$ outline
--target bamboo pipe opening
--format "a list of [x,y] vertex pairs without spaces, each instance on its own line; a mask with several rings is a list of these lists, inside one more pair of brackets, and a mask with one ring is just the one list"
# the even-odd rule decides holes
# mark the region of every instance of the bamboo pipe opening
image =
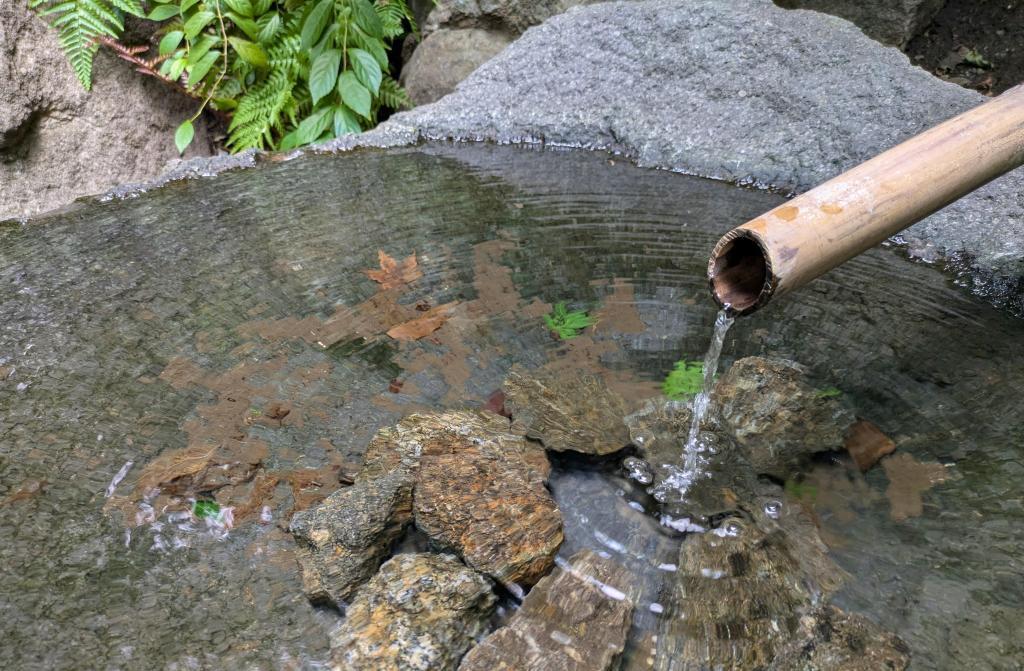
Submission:
[[712,254],[708,269],[708,274],[712,295],[719,305],[739,315],[747,314],[762,306],[771,296],[773,289],[771,261],[761,240],[752,232],[737,228],[718,243]]

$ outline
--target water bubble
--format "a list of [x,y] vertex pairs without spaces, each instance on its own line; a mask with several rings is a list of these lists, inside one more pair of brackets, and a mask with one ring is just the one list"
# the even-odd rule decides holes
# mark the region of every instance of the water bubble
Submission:
[[627,457],[623,462],[622,466],[626,472],[627,477],[642,485],[648,485],[654,482],[654,474],[649,464],[645,461],[636,457]]
[[769,517],[773,519],[779,519],[782,511],[782,503],[777,500],[770,500],[764,504],[764,513]]

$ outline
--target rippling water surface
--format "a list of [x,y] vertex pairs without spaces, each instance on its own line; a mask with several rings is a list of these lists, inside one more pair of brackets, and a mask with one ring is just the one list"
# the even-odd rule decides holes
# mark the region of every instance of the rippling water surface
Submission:
[[[313,156],[159,189],[132,199],[86,206],[0,230],[0,622],[1,668],[316,668],[327,659],[327,633],[338,616],[312,608],[302,594],[289,536],[282,529],[291,510],[314,502],[356,467],[372,433],[414,409],[481,405],[513,364],[579,366],[597,370],[634,399],[658,393],[658,382],[679,358],[699,359],[707,348],[715,313],[703,276],[707,253],[723,231],[779,203],[777,196],[632,166],[594,154],[477,146]],[[732,327],[724,344],[721,367],[751,353],[792,358],[808,366],[817,385],[838,387],[855,412],[881,426],[906,455],[947,465],[949,479],[924,492],[919,516],[896,515],[883,468],[853,482],[819,472],[812,506],[835,559],[853,576],[836,598],[840,606],[866,614],[910,643],[916,669],[1018,668],[1024,653],[1024,505],[1024,325],[951,286],[941,273],[880,247]],[[645,509],[646,500],[612,469],[560,461],[551,482],[566,524],[565,558],[581,547],[604,550],[644,578],[645,592],[633,634],[631,668],[645,668],[650,635],[672,610],[662,595],[679,540]],[[177,467],[203,445],[220,445],[272,475],[255,482],[237,477],[238,519],[196,524],[168,509],[147,485],[157,466]],[[422,275],[387,310],[460,304],[465,308],[428,337],[406,342],[382,336],[365,317],[379,287],[362,271],[378,267],[378,249],[400,260],[415,253]],[[563,301],[599,314],[598,327],[569,342],[552,341],[541,318],[547,306]]]

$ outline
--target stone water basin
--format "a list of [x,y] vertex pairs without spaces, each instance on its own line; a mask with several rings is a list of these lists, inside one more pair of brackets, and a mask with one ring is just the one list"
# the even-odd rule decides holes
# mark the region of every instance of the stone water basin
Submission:
[[[678,359],[702,357],[715,315],[703,275],[707,252],[724,230],[781,202],[779,196],[675,174],[640,169],[600,153],[503,147],[430,145],[411,149],[315,155],[163,187],[122,200],[86,202],[31,222],[0,224],[0,571],[0,664],[5,668],[328,668],[339,611],[306,598],[289,523],[294,513],[352,485],[373,435],[411,413],[480,408],[492,400],[512,368],[596,376],[632,404],[660,395],[660,382]],[[732,327],[723,350],[722,370],[750,354],[790,359],[806,366],[808,384],[837,392],[844,408],[882,428],[897,450],[863,475],[830,452],[784,486],[780,504],[810,517],[831,559],[848,577],[830,601],[846,613],[863,616],[906,643],[913,669],[1019,668],[1024,628],[1022,476],[1024,472],[1024,324],[976,299],[936,270],[883,247],[872,251]],[[661,523],[656,503],[619,468],[624,452],[589,459],[551,451],[547,485],[563,519],[560,567],[575,558],[596,575],[624,575],[637,589],[622,668],[680,668],[658,644],[687,607],[674,586],[682,532]],[[553,339],[542,318],[561,302],[599,318],[573,340]],[[506,622],[518,605],[516,595],[501,588],[473,603],[498,602],[487,631]],[[200,520],[188,512],[194,498],[215,498],[228,514]],[[411,557],[437,548],[413,533],[396,550]]]

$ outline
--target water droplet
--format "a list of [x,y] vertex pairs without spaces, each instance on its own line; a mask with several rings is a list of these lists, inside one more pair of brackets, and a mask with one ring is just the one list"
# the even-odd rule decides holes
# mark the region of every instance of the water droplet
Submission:
[[782,511],[782,503],[776,500],[772,500],[765,503],[763,509],[765,514],[772,519],[779,519]]

